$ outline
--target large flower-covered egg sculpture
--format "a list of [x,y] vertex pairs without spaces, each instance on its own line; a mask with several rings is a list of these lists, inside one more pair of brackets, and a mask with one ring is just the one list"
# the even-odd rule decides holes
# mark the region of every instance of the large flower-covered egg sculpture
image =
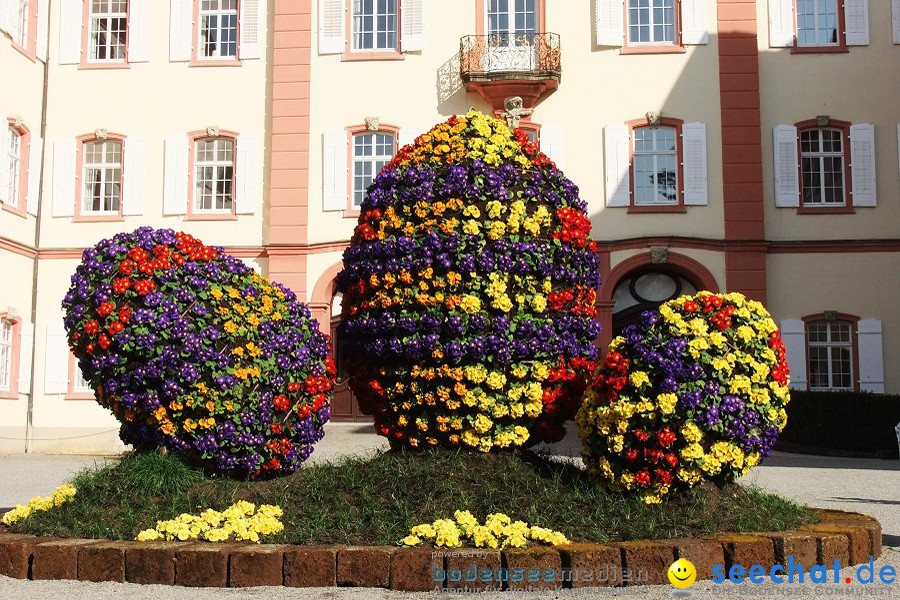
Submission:
[[398,446],[421,448],[431,446],[474,448],[483,451],[561,439],[564,420],[573,418],[598,352],[593,343],[599,331],[594,304],[599,280],[596,246],[589,236],[590,224],[576,186],[519,130],[511,131],[504,122],[474,111],[442,122],[401,150],[370,186],[337,285],[343,293],[342,321],[338,329],[351,385],[363,412],[373,415],[377,431]]
[[291,290],[260,276],[241,261],[186,234],[146,227],[105,240],[85,251],[63,302],[68,340],[86,380],[90,381],[99,401],[121,421],[121,440],[137,447],[165,447],[214,472],[237,477],[268,477],[295,472],[323,434],[322,426],[328,420],[335,370],[327,339]]
[[769,454],[786,421],[785,407],[789,401],[788,374],[784,345],[773,320],[762,304],[738,293],[718,294],[701,292],[669,301],[657,311],[645,311],[639,323],[627,327],[611,344],[603,365],[598,370],[577,417],[585,462],[590,471],[613,489],[639,492],[647,503],[656,503],[676,488],[686,488],[707,480],[725,484],[744,474]]

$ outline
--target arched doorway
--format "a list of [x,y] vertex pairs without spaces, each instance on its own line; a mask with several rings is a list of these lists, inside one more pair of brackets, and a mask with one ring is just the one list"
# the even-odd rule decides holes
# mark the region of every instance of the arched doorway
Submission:
[[624,328],[639,321],[642,313],[647,310],[655,310],[665,302],[685,294],[695,294],[698,290],[697,285],[685,276],[668,269],[655,267],[646,267],[629,272],[616,284],[612,297],[614,304],[612,311],[612,336],[620,335]]
[[349,381],[340,341],[337,335],[337,330],[341,317],[341,308],[342,294],[338,291],[332,298],[330,305],[330,325],[332,353],[336,365],[337,375],[331,410],[331,417],[333,421],[354,422],[362,422],[371,421],[371,417],[362,414],[357,401],[349,385]]

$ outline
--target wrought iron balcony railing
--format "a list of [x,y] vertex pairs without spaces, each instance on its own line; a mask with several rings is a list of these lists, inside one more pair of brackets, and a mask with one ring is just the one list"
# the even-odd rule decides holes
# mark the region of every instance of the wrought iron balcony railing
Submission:
[[460,41],[460,74],[464,82],[503,79],[560,79],[561,69],[560,35],[553,33],[543,33],[516,35],[504,34],[470,35],[462,37]]

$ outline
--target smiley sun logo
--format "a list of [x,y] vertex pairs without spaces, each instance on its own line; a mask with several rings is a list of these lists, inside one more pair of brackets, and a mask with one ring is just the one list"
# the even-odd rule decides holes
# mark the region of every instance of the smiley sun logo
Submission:
[[696,569],[692,563],[684,559],[678,559],[668,568],[668,577],[673,586],[680,588],[686,588],[693,584],[696,578],[697,573]]

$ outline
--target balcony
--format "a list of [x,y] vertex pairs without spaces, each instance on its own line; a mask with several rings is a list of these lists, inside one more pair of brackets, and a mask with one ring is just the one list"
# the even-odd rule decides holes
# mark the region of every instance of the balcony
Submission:
[[560,36],[554,33],[538,33],[515,36],[510,34],[472,35],[462,37],[460,41],[460,75],[468,91],[476,92],[496,110],[502,109],[504,98],[511,96],[522,96],[524,108],[532,108],[543,96],[557,89],[561,79],[561,63]]

